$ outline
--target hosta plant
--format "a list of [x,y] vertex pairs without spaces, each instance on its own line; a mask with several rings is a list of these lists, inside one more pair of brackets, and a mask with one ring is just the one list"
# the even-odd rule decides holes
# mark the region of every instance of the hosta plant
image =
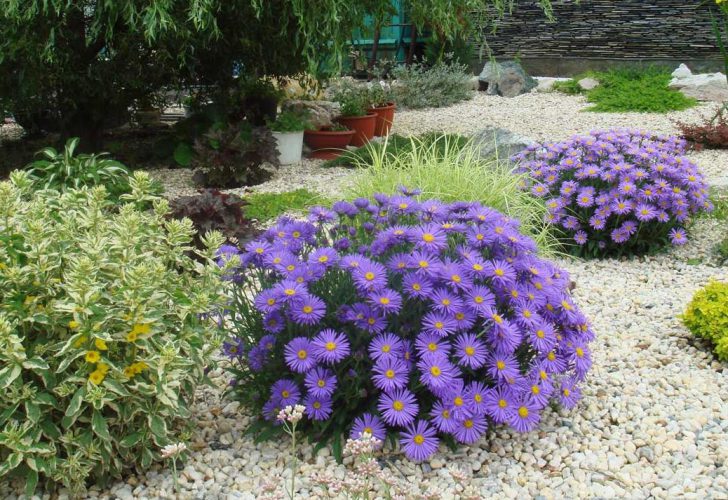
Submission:
[[491,425],[506,424],[519,431],[533,431],[551,401],[572,408],[580,397],[579,387],[591,365],[588,343],[594,338],[588,322],[569,294],[569,274],[536,255],[536,244],[518,231],[518,222],[476,202],[444,202],[418,199],[416,191],[405,190],[398,196],[375,195],[375,201],[364,198],[334,204],[332,210],[314,206],[306,222],[283,218],[260,239],[245,245],[244,249],[224,248],[224,253],[242,263],[231,308],[231,337],[224,345],[224,353],[234,360],[232,393],[257,411],[262,438],[281,431],[274,418],[283,406],[305,404],[307,417],[298,427],[320,446],[331,440],[335,454],[340,455],[342,433],[357,437],[365,431],[382,440],[398,440],[407,457],[420,461],[433,455],[441,438],[448,443],[475,443]]
[[532,145],[514,158],[522,162],[521,170],[531,176],[527,187],[535,196],[545,198],[549,212],[549,220],[560,233],[572,254],[585,257],[648,253],[670,244],[681,245],[687,242],[686,226],[691,217],[700,212],[712,210],[706,183],[696,164],[684,156],[686,143],[682,139],[633,130],[611,130],[576,136],[562,142]]
[[713,345],[714,352],[718,358],[724,361],[728,361],[728,283],[724,282],[713,281],[695,294],[682,318],[684,323],[693,335],[706,339]]
[[105,188],[33,192],[27,174],[15,172],[10,181],[0,182],[0,481],[18,477],[30,496],[40,481],[48,489],[60,483],[78,495],[90,480],[100,484],[130,468],[145,468],[159,458],[159,447],[178,442],[190,415],[190,403],[195,387],[203,380],[209,354],[221,345],[216,339],[217,326],[203,315],[219,306],[222,296],[220,273],[225,271],[213,263],[214,248],[225,240],[216,232],[207,236],[208,250],[203,252],[207,265],[188,257],[193,231],[190,220],[169,220],[167,201],[155,198],[152,211],[141,211],[136,207],[149,201],[143,187],[150,185],[146,174],[136,172],[130,182],[133,193],[123,198],[130,203],[119,206],[110,205]]

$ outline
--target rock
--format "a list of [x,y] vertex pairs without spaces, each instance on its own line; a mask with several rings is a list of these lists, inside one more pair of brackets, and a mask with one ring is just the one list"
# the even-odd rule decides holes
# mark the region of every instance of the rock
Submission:
[[537,86],[537,82],[525,72],[520,64],[515,61],[509,61],[500,63],[488,61],[477,79],[487,85],[486,91],[490,95],[499,95],[505,97],[512,97],[529,92]]
[[470,80],[470,88],[475,91],[479,90],[480,86],[480,81],[478,77],[477,76],[473,76]]
[[584,90],[591,90],[597,87],[601,83],[597,80],[592,78],[584,78],[577,81],[578,85]]
[[537,85],[534,90],[536,92],[542,92],[546,93],[554,91],[554,85],[558,82],[571,80],[568,78],[546,77],[535,77],[536,82],[537,80]]
[[309,114],[309,120],[313,128],[329,127],[333,124],[333,120],[340,114],[340,104],[335,102],[329,101],[290,100],[283,102],[282,110],[301,111],[307,110]]
[[480,131],[473,136],[473,143],[478,150],[480,158],[491,160],[496,157],[500,159],[505,160],[522,151],[528,146],[534,143],[533,139],[518,135],[506,129],[493,127],[489,127]]
[[669,88],[681,91],[685,96],[694,98],[700,101],[706,101],[723,102],[728,100],[728,85],[725,74],[719,73],[693,74],[685,64],[681,64],[672,74],[672,79],[669,84]]

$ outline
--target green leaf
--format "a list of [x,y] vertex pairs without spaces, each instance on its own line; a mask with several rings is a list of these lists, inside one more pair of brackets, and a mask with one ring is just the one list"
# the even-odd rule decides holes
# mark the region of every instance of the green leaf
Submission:
[[111,438],[106,421],[103,415],[98,411],[94,410],[92,418],[92,429],[96,435],[105,440],[110,440]]
[[48,363],[44,360],[38,357],[34,357],[24,361],[22,364],[24,368],[34,370],[45,370],[49,369]]
[[167,434],[167,430],[165,421],[157,415],[148,415],[148,421],[149,427],[154,435],[161,438],[165,438]]
[[8,366],[1,370],[0,371],[0,389],[4,389],[10,386],[17,377],[21,374],[22,370],[21,366],[17,364],[13,364],[15,365]]
[[25,404],[26,416],[32,423],[37,424],[40,419],[41,415],[41,411],[40,406],[36,403],[32,401],[26,401]]
[[142,432],[135,432],[126,436],[118,442],[121,447],[129,448],[135,445],[141,440],[142,436]]
[[25,488],[25,494],[29,499],[34,495],[38,482],[39,477],[37,470],[30,469],[25,476],[26,483]]
[[148,448],[144,448],[142,451],[142,455],[141,462],[142,468],[148,468],[151,464],[152,463],[154,458],[152,452]]
[[51,418],[44,419],[46,420],[41,421],[39,425],[43,432],[46,436],[52,439],[56,439],[60,438],[61,434],[60,429],[56,425]]
[[188,144],[184,142],[180,142],[175,149],[173,155],[174,159],[179,165],[183,167],[187,167],[191,164],[193,157],[193,151],[192,147]]
[[337,433],[333,436],[332,443],[332,451],[337,463],[341,464],[343,461],[342,445],[341,438],[341,433]]

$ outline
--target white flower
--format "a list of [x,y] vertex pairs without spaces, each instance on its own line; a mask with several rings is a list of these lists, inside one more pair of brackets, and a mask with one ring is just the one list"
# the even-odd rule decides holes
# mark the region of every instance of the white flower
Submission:
[[287,421],[294,424],[302,419],[306,409],[305,406],[296,404],[295,406],[288,405],[283,409],[278,412],[277,419],[280,421]]
[[184,452],[187,448],[185,443],[179,442],[181,443],[172,444],[164,446],[161,450],[161,454],[162,458],[166,458],[175,457],[179,455]]

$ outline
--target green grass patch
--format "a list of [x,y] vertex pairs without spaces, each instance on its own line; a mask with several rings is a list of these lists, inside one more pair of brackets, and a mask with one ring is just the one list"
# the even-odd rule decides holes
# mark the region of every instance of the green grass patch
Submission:
[[724,221],[728,220],[728,189],[724,189],[712,188],[710,195],[710,199],[714,206],[714,210],[706,216],[719,220]]
[[245,201],[249,204],[244,207],[246,217],[256,219],[260,222],[267,222],[277,218],[285,213],[298,212],[302,212],[315,205],[330,205],[331,201],[324,197],[318,194],[305,189],[296,189],[298,190],[280,193],[256,193],[245,197]]
[[512,165],[506,162],[482,158],[471,142],[461,143],[456,137],[444,136],[441,140],[429,141],[414,137],[409,139],[410,145],[394,154],[383,148],[372,150],[372,158],[369,168],[360,169],[356,174],[351,187],[347,193],[347,198],[370,197],[376,193],[395,194],[401,185],[422,190],[421,199],[435,198],[445,202],[460,201],[477,201],[521,222],[521,231],[535,239],[543,255],[557,253],[558,241],[544,221],[547,210],[542,200],[533,196],[521,187],[525,177],[512,172]]
[[417,141],[413,142],[411,138],[395,134],[390,135],[384,140],[372,143],[346,152],[337,158],[328,161],[322,166],[327,167],[355,167],[365,168],[373,164],[375,158],[383,154],[397,156],[409,154],[415,144],[433,148],[433,154],[443,154],[448,148],[459,147],[465,147],[469,141],[468,137],[456,134],[445,134],[437,132],[430,132],[417,137]]
[[[671,78],[670,69],[657,66],[653,66],[642,69],[630,68],[618,68],[604,72],[589,72],[576,76],[571,80],[554,83],[554,89],[567,94],[585,94],[589,103],[594,104],[586,111],[603,112],[639,112],[662,113],[687,109],[696,105],[696,100],[685,96],[680,92],[667,87]],[[590,91],[585,91],[578,85],[578,81],[587,77],[597,79],[601,84]]]

